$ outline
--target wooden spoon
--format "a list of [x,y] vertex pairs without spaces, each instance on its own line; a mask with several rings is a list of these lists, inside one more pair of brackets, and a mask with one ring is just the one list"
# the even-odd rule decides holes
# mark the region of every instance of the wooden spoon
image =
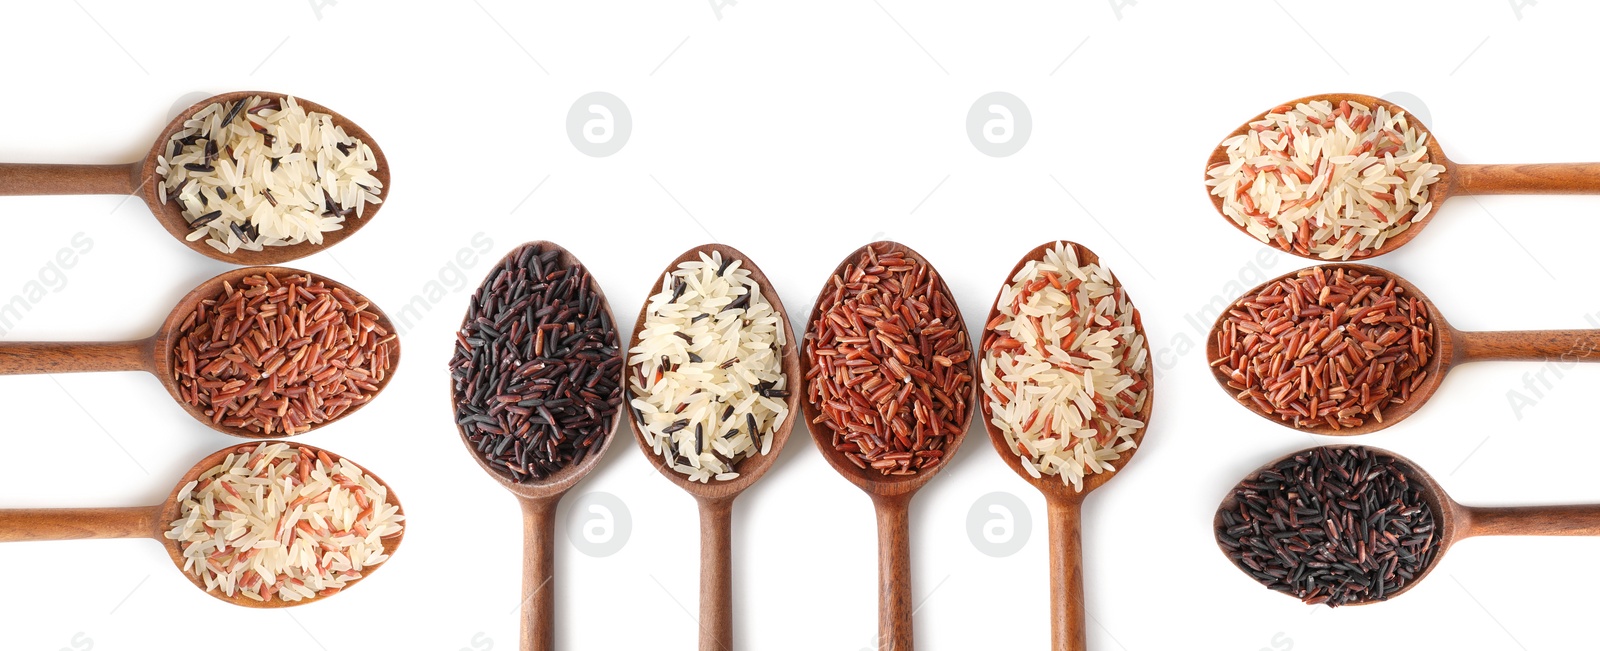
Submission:
[[[1018,455],[1012,452],[1003,432],[992,421],[992,411],[988,400],[980,389],[978,399],[985,417],[984,423],[994,448],[1009,467],[1043,494],[1048,506],[1050,537],[1050,552],[1052,647],[1060,650],[1081,651],[1087,648],[1084,597],[1081,531],[1081,508],[1087,495],[1114,477],[1118,472],[1095,473],[1084,477],[1081,491],[1062,481],[1059,475],[1034,477],[1023,466]],[[1144,434],[1148,430],[1154,395],[1153,368],[1147,361],[1144,372],[1137,376],[1150,387],[1150,392],[1136,417],[1147,425],[1132,435],[1137,447],[1125,452],[1116,464],[1119,469],[1125,467],[1143,443]],[[1048,242],[1029,251],[1004,279],[1001,293],[1028,262],[1041,260],[1058,242]],[[1075,251],[1081,265],[1100,264],[1099,256],[1080,244],[1062,241]],[[985,323],[993,323],[999,314],[997,294]],[[1134,323],[1140,335],[1145,335],[1136,309]],[[1113,283],[1119,284],[1112,273]]]
[[[1463,539],[1480,536],[1600,536],[1600,504],[1551,506],[1503,507],[1470,507],[1454,502],[1434,479],[1413,462],[1399,455],[1382,449],[1355,445],[1338,445],[1333,448],[1365,448],[1375,454],[1389,456],[1410,470],[1407,476],[1419,485],[1423,497],[1433,514],[1440,541],[1438,549],[1427,566],[1407,584],[1385,598],[1391,598],[1406,592],[1431,573],[1451,546]],[[1221,529],[1222,513],[1237,510],[1236,488],[1221,502],[1213,522],[1213,532]],[[1309,449],[1282,456],[1253,471],[1244,481],[1254,480],[1263,472],[1295,456],[1306,453]],[[1352,602],[1348,605],[1366,605],[1375,601]]]
[[[282,99],[285,94],[260,91],[239,91],[217,95],[194,104],[174,118],[160,134],[144,160],[120,165],[18,164],[0,163],[0,196],[41,195],[138,194],[165,229],[175,238],[194,251],[216,260],[237,265],[275,265],[302,258],[338,244],[373,220],[384,203],[365,206],[363,217],[352,216],[344,221],[342,229],[323,233],[323,245],[305,243],[288,246],[264,247],[262,251],[240,250],[226,255],[209,245],[204,238],[189,242],[186,237],[194,230],[183,215],[181,205],[173,200],[163,204],[159,196],[160,176],[157,172],[157,157],[165,154],[171,139],[195,113],[214,103],[228,105],[254,96]],[[390,193],[391,179],[387,159],[373,137],[359,126],[331,109],[297,96],[296,101],[305,111],[326,113],[352,137],[358,139],[370,147],[379,167],[371,174],[382,182],[385,198]]]
[[[704,244],[687,251],[671,262],[657,278],[661,278],[677,270],[679,264],[699,260],[699,254],[720,253],[724,261],[739,260],[777,313],[786,342],[781,348],[783,374],[787,378],[789,415],[773,433],[769,452],[741,460],[735,467],[738,477],[725,481],[696,482],[669,467],[662,456],[654,452],[637,419],[630,419],[635,439],[644,454],[663,476],[689,493],[698,502],[701,522],[700,631],[699,648],[703,651],[728,651],[734,648],[731,552],[731,520],[734,499],[763,476],[778,457],[800,413],[798,405],[802,378],[796,341],[788,319],[789,315],[769,279],[749,257],[732,247],[720,244]],[[638,346],[649,306],[648,298],[641,308],[630,342],[630,350]],[[645,294],[650,297],[659,291],[659,279]]]
[[[184,474],[162,505],[141,507],[65,509],[0,509],[0,542],[45,541],[126,538],[152,538],[161,542],[178,570],[198,588],[211,596],[231,604],[253,608],[279,608],[303,605],[322,600],[333,594],[319,595],[292,602],[273,598],[266,601],[257,601],[238,592],[229,596],[220,591],[207,590],[199,575],[182,570],[186,561],[178,542],[164,537],[173,522],[181,519],[178,496],[183,487],[223,461],[229,454],[253,451],[258,444],[230,446],[205,457]],[[387,491],[387,501],[405,514],[397,495],[389,485],[368,469],[357,464],[359,468]],[[409,527],[404,525],[400,532],[385,540],[385,551],[392,557]],[[341,591],[346,591],[389,563],[385,562],[365,568],[362,578],[351,582]],[[325,453],[336,463],[342,459],[339,455],[309,445],[290,443],[291,447]]]
[[[359,292],[339,282],[311,273],[284,267],[249,267],[232,270],[205,281],[180,300],[156,334],[142,340],[106,343],[69,342],[0,342],[0,375],[15,375],[87,372],[144,371],[155,375],[176,402],[196,420],[219,432],[243,438],[260,439],[284,438],[284,432],[264,434],[213,422],[202,407],[189,404],[182,395],[175,374],[179,361],[174,354],[174,345],[182,336],[181,327],[199,303],[222,295],[224,282],[236,286],[242,278],[270,273],[276,276],[304,275],[338,289],[357,301],[367,301]],[[398,369],[400,358],[399,340],[395,339],[390,347],[390,371],[377,385],[379,393],[386,388]],[[337,417],[309,426],[313,431],[348,417],[372,401],[351,407]],[[376,316],[378,325],[391,333],[396,332],[395,326],[375,303],[369,307]]]
[[[973,393],[966,395],[968,409],[959,431],[948,438],[941,461],[911,475],[887,476],[859,468],[832,446],[832,430],[818,424],[824,412],[812,399],[808,384],[802,406],[815,443],[823,456],[836,471],[868,494],[873,500],[877,518],[879,550],[879,635],[877,648],[909,651],[913,649],[913,617],[908,513],[911,497],[950,462],[965,437],[975,410],[972,406]],[[886,246],[885,252],[899,252],[937,272],[926,259],[905,245],[890,241],[882,241],[864,246],[852,252],[831,272],[808,317],[806,341],[812,340],[823,302],[831,294],[832,278],[843,273],[871,246]],[[963,364],[972,376],[971,391],[975,392],[978,382],[977,359],[974,354]],[[809,378],[813,368],[809,354],[801,354],[803,376]],[[939,274],[935,289],[955,301],[943,277]],[[966,330],[963,320],[951,326]]]
[[[1342,101],[1359,103],[1373,109],[1384,106],[1392,113],[1405,112],[1409,123],[1420,135],[1427,135],[1426,146],[1431,163],[1445,166],[1445,170],[1428,190],[1433,209],[1422,221],[1415,223],[1405,231],[1386,240],[1381,247],[1368,253],[1354,253],[1351,258],[1365,258],[1388,253],[1412,240],[1437,215],[1447,199],[1455,195],[1533,194],[1600,194],[1600,163],[1578,163],[1479,165],[1455,163],[1446,157],[1437,140],[1424,124],[1403,107],[1380,98],[1355,93],[1332,93],[1307,96],[1284,104],[1290,106],[1324,99],[1336,106]],[[1206,163],[1207,172],[1217,164],[1228,162],[1227,146],[1219,144]],[[1248,132],[1251,124],[1264,118],[1272,108],[1254,117],[1229,134],[1223,141]],[[1303,254],[1283,248],[1275,241],[1266,244],[1304,258],[1325,261],[1314,253]],[[1210,192],[1209,184],[1206,188],[1208,196],[1220,214],[1223,208],[1223,198]],[[1254,239],[1245,228],[1224,214],[1224,221]]]
[[[1343,268],[1393,279],[1404,295],[1416,297],[1426,308],[1435,327],[1432,355],[1424,370],[1428,375],[1404,403],[1384,408],[1382,423],[1368,414],[1362,425],[1335,429],[1325,422],[1315,425],[1295,428],[1316,434],[1335,436],[1351,436],[1370,433],[1389,427],[1415,413],[1436,391],[1448,371],[1459,364],[1482,361],[1542,361],[1557,358],[1567,361],[1600,362],[1600,330],[1564,330],[1465,332],[1450,326],[1436,306],[1413,284],[1388,270],[1362,264],[1332,263],[1311,268]],[[1215,380],[1231,397],[1236,392],[1228,386],[1229,378],[1219,370],[1218,336],[1228,315],[1225,309],[1218,317],[1207,337],[1206,352]],[[1273,283],[1293,277],[1306,270],[1298,270],[1280,276],[1249,291],[1246,295],[1252,294]],[[1285,426],[1292,425],[1245,405],[1251,412]]]
[[[522,510],[524,534],[522,620],[519,647],[524,651],[549,651],[554,649],[555,609],[555,533],[557,509],[561,498],[595,468],[608,450],[622,419],[620,407],[613,415],[598,449],[588,453],[577,463],[566,467],[543,479],[532,479],[522,484],[484,459],[458,425],[459,434],[470,455],[487,474],[518,498]],[[559,251],[562,265],[568,267],[582,264],[571,252],[552,242],[534,241],[518,247],[495,265],[497,269],[529,246]],[[590,289],[597,297],[611,323],[616,321],[598,281],[591,275]],[[453,411],[458,397],[452,381],[451,406]],[[618,364],[618,375],[624,373],[625,364]],[[620,338],[612,344],[620,347]]]

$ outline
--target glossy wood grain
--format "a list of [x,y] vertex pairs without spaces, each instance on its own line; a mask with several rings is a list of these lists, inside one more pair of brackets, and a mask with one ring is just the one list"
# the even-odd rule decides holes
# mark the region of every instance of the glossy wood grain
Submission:
[[[645,295],[649,297],[659,292],[664,278],[684,262],[697,261],[701,254],[720,253],[724,260],[738,260],[778,315],[785,342],[781,349],[782,371],[787,380],[789,417],[771,434],[772,443],[768,453],[741,460],[734,468],[739,477],[726,481],[695,482],[669,467],[662,456],[654,452],[639,423],[631,418],[635,441],[645,456],[662,475],[696,499],[699,504],[701,530],[699,644],[700,651],[730,651],[735,648],[733,633],[731,522],[734,499],[766,474],[780,454],[800,414],[799,401],[802,383],[797,341],[789,321],[789,314],[771,281],[754,261],[739,250],[723,244],[711,243],[689,249],[670,262],[662,272],[655,275]],[[639,312],[629,348],[638,347],[649,308],[648,297]]]
[[[1082,651],[1087,649],[1081,528],[1083,502],[1089,493],[1099,488],[1119,474],[1143,444],[1145,434],[1148,430],[1155,397],[1153,366],[1147,362],[1144,371],[1137,376],[1150,388],[1144,406],[1134,417],[1147,425],[1131,435],[1137,446],[1126,452],[1115,464],[1119,471],[1087,475],[1083,480],[1081,492],[1063,481],[1060,476],[1033,477],[1022,464],[1020,457],[1012,451],[1003,431],[993,423],[991,406],[980,387],[978,398],[991,444],[1000,457],[1017,475],[1040,491],[1047,502],[1049,527],[1050,605],[1053,650],[1062,651]],[[1044,243],[1027,252],[1002,280],[984,324],[994,323],[1000,313],[998,308],[1000,297],[1016,275],[1031,261],[1040,260],[1060,242],[1074,250],[1081,265],[1098,264],[1111,276],[1113,283],[1121,284],[1096,253],[1079,244],[1063,240]],[[1139,335],[1146,335],[1136,307],[1134,322]],[[977,340],[981,343],[987,335],[986,330]]]
[[[155,376],[173,399],[194,419],[219,432],[243,438],[258,439],[284,438],[284,433],[263,434],[214,422],[201,406],[192,405],[184,400],[176,375],[177,360],[173,352],[174,345],[181,339],[183,323],[201,303],[222,294],[225,284],[237,287],[243,278],[269,273],[277,276],[304,275],[343,292],[358,302],[368,302],[379,326],[392,333],[396,331],[395,325],[379,307],[353,288],[316,274],[283,267],[251,267],[232,270],[211,278],[195,288],[179,301],[156,334],[146,339],[127,342],[0,342],[0,375],[50,374],[84,372],[143,371]],[[379,394],[389,385],[398,369],[400,361],[400,342],[396,338],[390,347],[390,370],[377,384]],[[373,401],[353,406],[336,417],[310,426],[311,432],[353,415]]]
[[[1370,108],[1385,107],[1392,113],[1405,112],[1410,125],[1421,135],[1427,135],[1426,146],[1431,162],[1445,166],[1445,171],[1429,189],[1429,199],[1435,206],[1425,218],[1405,231],[1389,239],[1374,252],[1352,258],[1368,258],[1388,253],[1411,241],[1439,214],[1447,199],[1456,195],[1531,194],[1600,194],[1600,163],[1504,164],[1459,164],[1447,158],[1430,129],[1403,107],[1378,97],[1354,93],[1330,93],[1307,96],[1283,103],[1290,106],[1321,100],[1329,101],[1336,106],[1342,101],[1360,103]],[[1222,213],[1223,198],[1211,193],[1211,186],[1206,185],[1207,194],[1223,221],[1255,240],[1244,227]],[[1212,166],[1228,162],[1227,147],[1219,143],[1206,162],[1207,181]],[[1251,124],[1264,118],[1273,109],[1269,108],[1249,120],[1223,138],[1222,142],[1248,131]],[[1303,254],[1287,250],[1284,252],[1322,262],[1316,254]]]
[[[1450,325],[1437,306],[1413,284],[1390,271],[1374,266],[1352,263],[1321,264],[1311,268],[1342,268],[1365,274],[1374,274],[1394,280],[1401,293],[1415,297],[1425,305],[1435,328],[1432,355],[1424,370],[1428,375],[1404,403],[1384,408],[1382,423],[1369,416],[1362,425],[1335,429],[1324,422],[1316,426],[1295,428],[1275,417],[1245,406],[1250,412],[1286,427],[1328,436],[1352,436],[1370,433],[1392,426],[1417,412],[1435,393],[1450,370],[1460,364],[1482,361],[1531,361],[1600,362],[1600,330],[1499,331],[1487,332],[1464,332]],[[1225,309],[1218,317],[1207,336],[1206,353],[1214,380],[1232,398],[1236,392],[1228,386],[1229,379],[1217,366],[1220,358],[1216,339],[1229,315]],[[1246,292],[1246,297],[1278,281],[1294,277],[1305,270],[1296,270],[1273,279]]]
[[[161,178],[157,171],[157,158],[165,154],[172,138],[194,114],[214,103],[228,105],[253,96],[282,99],[285,94],[260,91],[236,91],[207,98],[182,111],[161,131],[144,160],[122,165],[32,164],[0,164],[0,196],[38,195],[136,194],[143,200],[160,223],[172,236],[192,250],[213,259],[236,265],[267,265],[280,264],[320,252],[345,240],[374,220],[385,203],[365,206],[362,217],[351,216],[344,221],[342,229],[324,233],[322,245],[307,243],[226,254],[211,247],[204,238],[191,242],[185,238],[192,231],[177,202],[162,203],[159,192]],[[381,196],[387,201],[392,189],[392,179],[387,159],[375,139],[358,125],[327,107],[296,96],[295,101],[307,112],[324,112],[350,136],[360,140],[370,147],[379,168],[371,173],[383,184]]]
[[[257,601],[239,593],[229,596],[219,591],[209,591],[199,576],[183,570],[186,561],[179,543],[164,537],[171,523],[181,519],[181,504],[177,498],[183,487],[223,461],[229,454],[252,451],[256,444],[230,446],[207,456],[192,467],[181,477],[163,504],[145,507],[63,509],[22,509],[0,510],[0,542],[39,541],[126,538],[151,538],[161,542],[178,570],[201,591],[222,601],[240,606],[266,609],[299,606],[323,600],[334,594],[320,595],[293,602],[276,599]],[[362,578],[349,582],[341,592],[347,592],[392,562],[409,526],[407,521],[398,534],[384,539],[385,551],[391,558],[383,563],[365,568]],[[400,516],[404,516],[404,509],[393,489],[369,469],[355,464],[364,473],[386,489],[388,503],[396,507]],[[336,463],[344,459],[339,455],[310,445],[290,444],[294,447],[324,453]],[[92,583],[92,576],[85,575],[81,580]]]
[[[522,580],[520,647],[523,651],[551,651],[554,647],[556,595],[555,534],[557,508],[562,497],[596,468],[611,445],[623,417],[623,408],[613,414],[598,449],[590,452],[576,464],[570,465],[544,479],[520,483],[485,460],[458,426],[458,433],[470,456],[493,480],[517,497],[522,510],[524,537]],[[563,247],[549,241],[533,241],[517,247],[490,268],[491,272],[530,245],[543,250],[557,250],[563,266],[582,265],[577,257]],[[617,323],[605,294],[590,268],[590,289],[597,298],[610,323]],[[452,414],[458,397],[453,381],[450,390]],[[619,364],[617,373],[621,379],[626,364]],[[611,344],[620,348],[620,336]],[[464,316],[461,328],[465,328],[466,320]]]
[[[1420,487],[1424,500],[1433,514],[1437,529],[1440,533],[1440,546],[1429,565],[1405,586],[1388,596],[1392,600],[1413,588],[1437,568],[1446,554],[1456,543],[1469,538],[1483,536],[1600,536],[1600,504],[1547,506],[1501,507],[1475,507],[1463,505],[1453,500],[1436,480],[1415,463],[1393,452],[1368,446],[1337,445],[1333,448],[1363,448],[1391,457],[1411,471],[1407,475]],[[1234,487],[1222,501],[1213,520],[1213,532],[1220,528],[1223,513],[1238,511],[1238,489]],[[1265,464],[1248,475],[1243,481],[1254,481],[1263,472],[1310,449],[1284,455]],[[1227,556],[1227,549],[1218,542],[1219,549]],[[1349,605],[1363,605],[1376,602],[1354,602]],[[1521,569],[1508,565],[1506,569],[1513,572]]]
[[[978,376],[976,351],[964,364],[973,379],[966,417],[959,425],[959,432],[949,437],[941,461],[912,475],[886,476],[859,468],[832,447],[832,432],[821,424],[822,409],[810,399],[810,392],[804,384],[797,387],[807,395],[801,404],[815,444],[823,456],[836,471],[871,497],[876,511],[879,542],[879,626],[878,649],[908,651],[914,649],[914,630],[911,605],[912,585],[908,510],[912,496],[943,469],[955,455],[965,437],[976,409],[973,405]],[[819,316],[822,302],[831,290],[831,279],[840,274],[863,254],[869,244],[850,253],[831,271],[807,318],[808,340]],[[937,277],[936,289],[956,302],[943,276],[919,253],[899,242],[875,242],[929,267]],[[807,376],[812,369],[809,355],[801,354],[801,377]],[[963,319],[952,327],[967,330]]]

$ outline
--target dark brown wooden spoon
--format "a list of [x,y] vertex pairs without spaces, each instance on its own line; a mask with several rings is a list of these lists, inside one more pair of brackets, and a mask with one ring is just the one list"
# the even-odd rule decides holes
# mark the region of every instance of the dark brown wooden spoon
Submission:
[[[1087,648],[1083,578],[1081,528],[1082,504],[1087,495],[1107,482],[1123,469],[1142,445],[1149,423],[1154,397],[1153,366],[1147,362],[1143,373],[1138,376],[1150,387],[1150,392],[1136,418],[1147,424],[1132,436],[1137,446],[1125,452],[1117,463],[1119,471],[1090,474],[1083,478],[1081,491],[1062,481],[1059,476],[1034,477],[1024,468],[1018,455],[1012,452],[1003,431],[993,423],[991,405],[980,388],[978,399],[984,413],[984,423],[994,448],[1005,463],[1024,480],[1033,485],[1044,495],[1048,506],[1051,603],[1052,648],[1065,651],[1081,651]],[[998,303],[1000,295],[1027,263],[1042,259],[1059,242],[1053,241],[1041,245],[1028,252],[1006,276],[984,323],[993,323],[999,314]],[[1081,265],[1100,264],[1098,255],[1080,244],[1062,241],[1074,250]],[[1145,334],[1136,309],[1134,323],[1140,334]],[[987,338],[987,330],[980,342]],[[1119,284],[1112,273],[1113,282]]]
[[[1405,112],[1410,125],[1421,135],[1426,134],[1430,162],[1445,166],[1445,171],[1429,189],[1429,199],[1433,204],[1433,211],[1405,231],[1387,240],[1377,250],[1364,254],[1357,252],[1352,258],[1367,258],[1388,253],[1409,242],[1438,215],[1446,200],[1455,195],[1533,194],[1600,194],[1600,163],[1506,164],[1475,165],[1457,163],[1446,157],[1436,138],[1423,123],[1403,107],[1384,99],[1356,93],[1330,93],[1309,96],[1286,102],[1287,107],[1324,99],[1336,106],[1342,101],[1360,103],[1370,108],[1385,107],[1392,113]],[[1211,193],[1211,186],[1206,185],[1207,195],[1225,222],[1255,240],[1245,227],[1223,214],[1223,198]],[[1215,165],[1228,163],[1227,146],[1219,144],[1208,159],[1205,168],[1208,173]],[[1222,142],[1249,131],[1251,124],[1262,119],[1273,110],[1269,108],[1231,132]],[[1313,253],[1302,253],[1281,247],[1279,242],[1273,241],[1266,244],[1292,254],[1321,262],[1325,260]]]
[[[322,600],[335,594],[318,595],[297,601],[286,601],[274,598],[258,602],[238,591],[231,597],[219,591],[208,590],[199,575],[182,570],[186,561],[178,542],[164,537],[173,522],[181,519],[178,496],[183,487],[223,461],[230,453],[253,451],[257,444],[230,446],[205,457],[184,474],[163,504],[144,507],[66,509],[0,509],[0,542],[81,540],[86,539],[151,538],[160,541],[181,573],[206,594],[231,604],[253,608],[279,608],[303,605]],[[368,476],[387,490],[387,501],[405,515],[399,499],[391,487],[368,469],[356,464]],[[384,540],[385,552],[392,557],[410,526],[402,526],[402,531]],[[346,591],[386,565],[388,561],[364,569],[362,578],[349,582],[342,591]],[[339,455],[309,445],[290,443],[292,447],[325,453],[336,463],[342,459]]]
[[[202,407],[189,404],[183,397],[175,374],[178,361],[174,354],[174,345],[182,336],[181,329],[185,321],[201,302],[221,295],[225,283],[237,286],[241,279],[266,273],[278,276],[305,275],[343,292],[358,301],[367,301],[360,293],[342,283],[308,272],[282,267],[248,267],[229,271],[205,281],[181,299],[156,334],[141,340],[105,343],[69,342],[0,342],[0,375],[15,375],[89,372],[144,371],[155,376],[178,404],[196,420],[221,433],[244,438],[259,439],[284,438],[283,432],[264,434],[213,422]],[[388,386],[399,366],[400,358],[399,340],[395,339],[390,347],[390,371],[377,385],[379,393]],[[350,408],[336,417],[310,426],[315,431],[360,411],[369,401]],[[370,304],[379,325],[390,333],[396,332],[395,326],[377,304]]]
[[[160,133],[145,160],[120,165],[26,164],[0,163],[0,196],[43,195],[85,195],[90,194],[139,195],[169,234],[192,250],[213,259],[236,265],[275,265],[298,259],[324,250],[345,240],[374,219],[384,203],[365,206],[363,217],[352,216],[344,221],[342,229],[324,233],[322,245],[306,243],[287,246],[263,247],[262,251],[240,250],[228,255],[207,244],[205,237],[191,242],[186,237],[193,231],[178,202],[161,202],[158,189],[161,178],[157,171],[157,157],[165,154],[170,140],[194,114],[214,103],[228,105],[257,95],[267,98],[284,98],[285,94],[260,91],[237,91],[214,96],[194,104],[174,118]],[[352,137],[370,146],[378,166],[371,174],[383,183],[384,198],[390,193],[391,176],[387,159],[373,137],[352,121],[324,106],[297,96],[294,100],[307,111],[327,114]]]
[[[1427,376],[1405,402],[1384,409],[1382,423],[1369,415],[1361,425],[1336,429],[1326,423],[1295,428],[1316,434],[1335,436],[1351,436],[1370,433],[1392,426],[1419,410],[1438,388],[1448,371],[1459,364],[1482,361],[1543,361],[1555,358],[1571,361],[1600,362],[1600,330],[1563,330],[1464,332],[1451,326],[1436,306],[1413,284],[1390,271],[1367,265],[1351,263],[1331,263],[1287,273],[1250,290],[1246,295],[1254,294],[1264,287],[1314,268],[1343,268],[1393,279],[1405,295],[1416,297],[1426,308],[1435,329],[1431,359],[1424,369]],[[1218,337],[1229,314],[1224,310],[1218,317],[1208,335],[1206,351],[1215,381],[1232,397],[1236,392],[1228,386],[1229,378],[1219,370]],[[1253,413],[1285,426],[1291,424],[1245,405]]]
[[[733,648],[731,519],[734,499],[763,476],[779,456],[800,413],[798,405],[802,375],[800,371],[797,342],[788,319],[789,315],[769,279],[749,257],[732,247],[720,244],[705,244],[686,251],[667,266],[645,295],[650,296],[659,291],[661,278],[677,270],[679,264],[698,260],[700,254],[720,253],[724,261],[737,260],[759,287],[762,294],[780,316],[779,324],[786,338],[782,349],[782,366],[789,390],[788,404],[789,415],[772,434],[772,443],[768,452],[740,460],[734,469],[740,476],[726,481],[697,482],[669,467],[663,457],[653,451],[637,419],[630,419],[635,439],[646,458],[669,480],[693,496],[698,503],[701,522],[699,648],[703,651],[729,651]],[[649,306],[648,298],[641,308],[628,349],[638,346]]]
[[[1413,462],[1399,455],[1382,449],[1356,445],[1339,445],[1335,448],[1365,448],[1376,454],[1389,456],[1410,470],[1409,478],[1417,481],[1423,497],[1433,514],[1440,541],[1438,549],[1427,566],[1406,585],[1385,598],[1392,598],[1408,591],[1434,570],[1450,547],[1464,539],[1480,536],[1600,536],[1600,504],[1577,505],[1509,507],[1470,507],[1455,502],[1434,479]],[[1213,522],[1213,531],[1220,530],[1223,512],[1238,510],[1237,489],[1233,489],[1221,503]],[[1252,472],[1244,481],[1250,481],[1278,464],[1308,451],[1302,450],[1275,459]],[[1348,605],[1364,605],[1376,601],[1353,602]],[[1218,542],[1225,555],[1228,551]]]
[[[555,610],[555,530],[558,505],[564,495],[594,470],[609,448],[623,417],[620,407],[613,415],[598,449],[588,453],[577,463],[566,467],[545,478],[519,482],[484,459],[458,424],[458,432],[470,455],[489,476],[517,497],[522,509],[524,538],[522,597],[522,623],[520,633],[520,648],[524,651],[549,651],[554,648]],[[495,269],[530,246],[559,251],[562,264],[567,267],[582,264],[572,253],[552,242],[536,241],[516,247],[496,264]],[[597,280],[591,275],[590,289],[597,296],[610,322],[616,323],[609,304]],[[453,411],[458,397],[452,381],[450,396]],[[626,364],[619,364],[617,372],[621,377]],[[620,348],[620,338],[612,344]]]
[[[913,614],[909,536],[909,507],[912,496],[949,463],[964,439],[976,410],[972,405],[978,382],[977,359],[975,354],[962,363],[973,378],[967,400],[966,418],[958,424],[959,431],[948,438],[941,461],[910,475],[888,476],[860,468],[833,447],[831,430],[818,424],[823,415],[820,406],[814,403],[808,382],[802,406],[815,443],[828,463],[841,475],[867,493],[873,501],[876,513],[879,549],[879,626],[878,649],[913,650]],[[832,292],[832,279],[841,274],[871,246],[887,246],[886,252],[898,252],[936,271],[924,257],[903,244],[884,240],[854,250],[831,272],[808,317],[807,347],[812,338],[823,302]],[[802,376],[809,378],[814,368],[809,354],[801,354]],[[934,289],[955,300],[941,274]],[[951,327],[966,330],[964,319]]]

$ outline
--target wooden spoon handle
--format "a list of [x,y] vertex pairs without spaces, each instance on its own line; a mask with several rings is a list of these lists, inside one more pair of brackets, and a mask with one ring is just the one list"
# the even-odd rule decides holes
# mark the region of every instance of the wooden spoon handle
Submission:
[[913,651],[913,623],[912,582],[909,541],[909,495],[874,497],[878,530],[879,554],[879,587],[880,593],[878,650]]
[[16,164],[0,163],[0,196],[44,195],[130,194],[135,191],[139,164],[109,165],[31,164]]
[[0,375],[15,375],[57,373],[128,371],[148,370],[154,372],[153,340],[106,343],[33,342],[0,342]]
[[557,507],[559,500],[558,496],[551,499],[521,499],[524,522],[523,589],[521,639],[520,647],[522,651],[552,651],[554,647],[554,608],[556,600],[555,587],[554,544]]
[[1490,508],[1476,507],[1466,509],[1468,526],[1464,536],[1499,535],[1578,536],[1600,536],[1600,505],[1572,505],[1567,506],[1495,507]]
[[161,506],[145,507],[66,509],[26,509],[0,510],[0,542],[69,540],[155,537]]
[[729,651],[733,648],[731,542],[732,500],[706,500],[700,500],[701,543],[700,604],[699,617],[700,637],[699,650],[704,651]]
[[1600,361],[1600,330],[1543,330],[1539,331],[1463,332],[1459,339],[1457,355],[1461,361],[1543,361],[1555,359],[1566,362]]
[[1053,501],[1048,506],[1050,563],[1052,646],[1056,651],[1084,651],[1087,647],[1086,639],[1081,532],[1081,502]]
[[1558,164],[1457,165],[1454,191],[1460,194],[1586,194],[1600,193],[1600,163],[1556,163]]

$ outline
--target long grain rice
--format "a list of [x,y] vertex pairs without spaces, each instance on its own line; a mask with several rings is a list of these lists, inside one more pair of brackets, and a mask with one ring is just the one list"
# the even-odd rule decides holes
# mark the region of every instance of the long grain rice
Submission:
[[1391,113],[1385,105],[1371,108],[1356,102],[1320,100],[1275,108],[1246,131],[1223,142],[1230,160],[1208,168],[1210,192],[1222,198],[1223,213],[1264,243],[1295,253],[1330,260],[1368,257],[1432,212],[1429,189],[1446,169],[1431,159],[1426,145],[1428,134],[1414,127],[1404,112]]
[[1079,490],[1086,475],[1114,471],[1113,463],[1136,445],[1134,437],[1146,424],[1137,417],[1149,399],[1148,352],[1137,311],[1110,272],[1097,264],[1080,264],[1075,248],[1058,243],[1041,258],[1024,264],[1002,291],[997,302],[998,316],[987,325],[981,369],[987,416],[1000,431],[1029,474],[1055,476]]
[[741,260],[724,259],[719,251],[707,256],[703,251],[696,260],[685,262],[663,277],[661,291],[649,299],[638,345],[629,350],[631,403],[637,422],[656,455],[662,455],[668,465],[694,482],[727,481],[738,477],[737,462],[770,451],[773,433],[788,418],[788,381],[782,370],[782,347],[786,342],[781,313],[777,313]]
[[378,164],[370,146],[346,133],[327,113],[307,112],[291,95],[283,98],[254,96],[230,105],[215,102],[194,114],[171,138],[164,153],[157,158],[158,194],[163,204],[176,200],[192,230],[187,240],[205,239],[220,252],[231,254],[239,250],[260,251],[265,247],[323,242],[323,233],[339,230],[350,215],[361,218],[366,205],[381,203],[382,182],[374,175]]
[[389,503],[386,488],[347,459],[335,460],[323,452],[282,442],[239,447],[222,461],[179,490],[179,517],[163,535],[180,547],[184,571],[200,578],[205,588],[231,597],[238,594],[257,601],[279,600],[291,602],[335,593],[363,576],[365,570],[389,559],[384,541],[401,533],[399,507]]

